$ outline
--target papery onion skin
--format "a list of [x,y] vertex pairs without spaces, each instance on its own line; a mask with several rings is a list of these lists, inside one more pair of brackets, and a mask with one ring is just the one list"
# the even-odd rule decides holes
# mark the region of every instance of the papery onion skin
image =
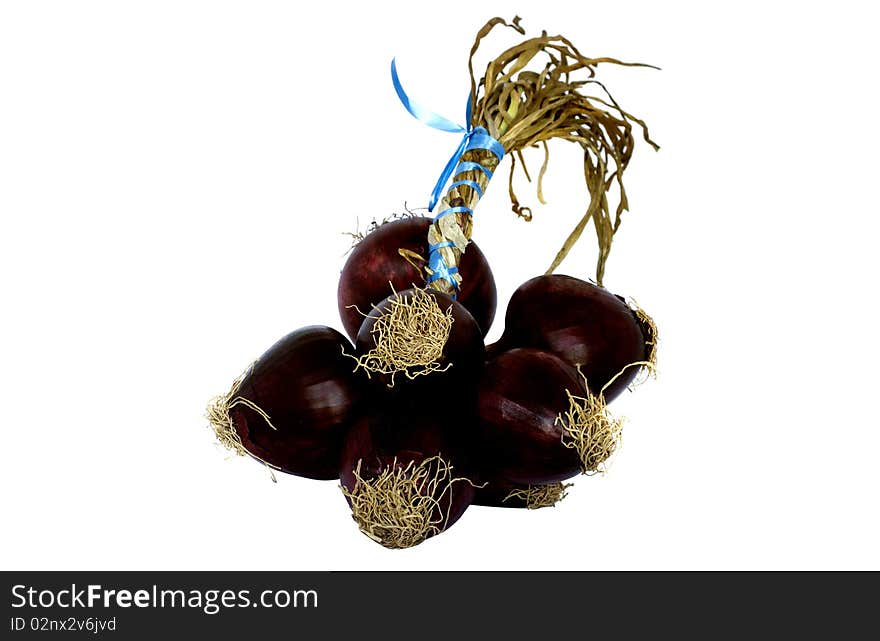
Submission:
[[529,487],[528,485],[517,484],[502,480],[487,480],[481,479],[476,484],[473,505],[492,507],[515,508],[523,508],[527,507],[524,499],[517,496],[511,497],[511,493],[517,490],[523,490]]
[[351,359],[343,355],[342,350],[354,351],[347,338],[332,328],[321,326],[310,326],[292,332],[280,340],[264,353],[242,380],[235,398],[245,399],[265,412],[272,424],[246,403],[232,401],[229,413],[232,424],[245,450],[258,459],[283,472],[320,480],[330,480],[338,477],[338,465],[344,434],[357,413],[364,391],[362,383],[353,373]]
[[[400,255],[399,248],[413,252],[426,261],[428,257],[427,233],[432,221],[430,218],[415,216],[385,223],[370,233],[352,250],[342,271],[338,285],[337,298],[340,316],[345,330],[354,341],[365,316],[375,305],[394,292],[424,285],[425,276],[423,271]],[[488,332],[495,315],[497,300],[495,280],[486,258],[477,245],[471,241],[462,257],[461,272],[463,280],[457,299],[473,316],[484,335]]]

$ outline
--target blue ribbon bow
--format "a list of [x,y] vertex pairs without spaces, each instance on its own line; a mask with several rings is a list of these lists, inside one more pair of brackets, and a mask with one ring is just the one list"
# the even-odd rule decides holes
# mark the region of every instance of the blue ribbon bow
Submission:
[[[452,177],[463,154],[471,149],[486,149],[494,153],[500,162],[504,154],[504,147],[482,127],[473,128],[472,121],[473,95],[469,93],[466,111],[466,127],[457,124],[429,110],[410,99],[403,89],[399,79],[396,67],[396,60],[392,58],[391,67],[392,81],[396,92],[405,109],[418,120],[431,127],[446,132],[463,134],[462,140],[444,168],[432,192],[428,209],[432,212],[444,188]],[[481,165],[474,163],[462,163],[470,165],[467,169],[478,167],[491,179],[491,172]]]

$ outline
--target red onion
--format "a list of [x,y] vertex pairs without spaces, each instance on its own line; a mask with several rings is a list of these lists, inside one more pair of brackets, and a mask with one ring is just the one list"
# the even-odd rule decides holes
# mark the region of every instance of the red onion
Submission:
[[363,533],[386,547],[393,548],[411,547],[451,527],[462,515],[473,499],[473,484],[459,473],[457,447],[449,434],[448,425],[461,417],[441,415],[435,407],[429,406],[401,412],[394,407],[377,408],[357,421],[346,437],[340,464],[340,481],[356,522]]
[[275,344],[235,383],[229,393],[214,400],[209,408],[209,418],[221,442],[241,454],[247,453],[276,470],[311,478],[328,480],[338,477],[338,466],[343,437],[356,412],[362,393],[361,381],[353,374],[352,360],[343,354],[343,348],[350,353],[353,347],[342,334],[328,327],[310,326],[290,333]]
[[581,472],[581,462],[575,450],[564,446],[563,439],[565,427],[559,417],[571,405],[567,393],[584,396],[586,391],[576,371],[553,354],[532,349],[515,349],[498,355],[486,365],[478,389],[478,413],[484,457],[483,466],[486,476],[514,483],[540,485],[567,479]]
[[[393,293],[424,284],[424,274],[421,268],[428,256],[427,233],[433,220],[422,217],[411,217],[383,224],[366,236],[352,251],[342,271],[337,292],[339,311],[346,332],[354,340],[366,314],[370,312],[373,306]],[[463,256],[461,270],[463,281],[457,300],[473,315],[484,336],[488,332],[495,315],[497,295],[494,277],[485,257],[476,244],[471,242]],[[402,256],[398,250],[404,250],[420,257],[419,268]]]
[[[511,297],[506,313],[504,333],[497,343],[490,347],[490,355],[519,347],[535,348],[552,352],[573,366],[577,366],[586,379],[591,393],[596,394],[629,364],[652,360],[655,340],[653,325],[647,317],[642,318],[620,297],[603,288],[573,277],[553,274],[536,277],[522,284]],[[639,367],[629,367],[603,391],[604,399],[609,402],[627,387],[639,371]]]
[[446,295],[433,290],[409,289],[389,297],[379,303],[363,321],[355,343],[359,369],[367,373],[370,378],[388,387],[397,387],[406,390],[447,387],[453,386],[466,390],[475,383],[485,357],[485,350],[480,329],[473,317],[461,304]]

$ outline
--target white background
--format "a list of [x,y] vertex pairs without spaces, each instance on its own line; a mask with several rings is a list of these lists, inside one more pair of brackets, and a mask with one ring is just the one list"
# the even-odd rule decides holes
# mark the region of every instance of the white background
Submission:
[[[880,568],[878,509],[877,336],[876,33],[862,3],[710,3],[604,2],[454,2],[344,7],[331,2],[8,2],[0,10],[0,238],[2,412],[0,567],[7,569],[377,569]],[[568,36],[585,54],[651,62],[663,70],[602,68],[599,73],[624,107],[647,119],[661,152],[640,144],[628,175],[631,205],[612,252],[606,284],[651,311],[661,329],[660,378],[613,404],[628,420],[623,448],[604,478],[582,478],[560,507],[532,512],[474,508],[449,532],[409,551],[386,551],[358,533],[336,484],[286,477],[273,484],[262,467],[219,450],[203,417],[205,403],[278,337],[304,324],[338,324],[334,289],[350,230],[409,205],[421,205],[458,139],[416,123],[397,102],[387,72],[392,55],[412,96],[453,119],[462,120],[467,89],[466,58],[475,32],[489,16],[517,14],[531,36],[543,29]],[[578,152],[554,146],[541,207],[522,178],[518,196],[534,208],[535,222],[523,223],[510,213],[503,171],[480,205],[474,237],[492,261],[500,289],[499,319],[514,287],[544,269],[585,207]],[[595,241],[587,236],[560,271],[592,276]],[[485,55],[517,41],[516,33],[502,32],[486,42]]]

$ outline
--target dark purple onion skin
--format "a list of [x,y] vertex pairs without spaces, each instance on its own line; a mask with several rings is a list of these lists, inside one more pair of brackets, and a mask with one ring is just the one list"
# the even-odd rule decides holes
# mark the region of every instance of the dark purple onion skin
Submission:
[[[366,314],[394,291],[400,291],[424,284],[424,273],[398,254],[398,248],[414,252],[426,260],[428,256],[427,233],[432,221],[424,217],[412,217],[386,223],[371,233],[353,249],[341,273],[338,288],[338,306],[344,329],[354,341]],[[495,281],[487,260],[476,244],[471,242],[463,255],[460,270],[463,280],[457,299],[471,313],[485,336],[491,326],[496,311],[497,295]]]
[[503,480],[488,480],[480,479],[481,482],[476,484],[473,505],[492,507],[523,508],[527,506],[523,499],[515,497],[505,500],[512,491],[519,489],[526,489],[529,485],[511,483]]
[[576,451],[562,445],[563,427],[556,424],[557,416],[570,407],[566,389],[574,395],[585,396],[587,392],[575,369],[553,354],[533,349],[514,349],[498,355],[486,365],[479,384],[477,405],[481,451],[482,478],[503,480],[510,483],[538,485],[562,481],[580,473],[581,463]]
[[[460,425],[450,427],[449,421],[433,406],[429,405],[421,408],[409,408],[401,412],[396,407],[378,408],[366,413],[356,421],[346,436],[339,466],[339,478],[343,487],[352,493],[356,482],[354,472],[361,460],[360,476],[366,480],[376,477],[384,470],[395,466],[402,470],[411,462],[417,465],[428,458],[439,455],[453,466],[452,475],[456,478],[464,476],[463,468],[460,464],[462,456],[455,433],[464,431]],[[474,495],[473,483],[464,480],[454,482],[450,492],[439,501],[445,528],[451,527],[463,514],[472,502]],[[459,416],[456,420],[467,423],[467,428],[473,432],[475,420],[472,416]]]
[[[534,348],[552,352],[573,366],[579,366],[588,383],[591,392],[597,394],[614,376],[631,363],[646,360],[651,348],[646,343],[650,339],[637,316],[622,298],[601,287],[570,276],[553,274],[536,277],[522,284],[511,297],[506,313],[504,334],[488,351],[490,356],[520,347]],[[605,401],[610,401],[621,393],[637,375],[639,367],[630,367],[604,390]]]
[[314,479],[327,480],[338,478],[338,464],[345,432],[354,418],[363,395],[363,384],[353,373],[352,360],[342,354],[343,347],[350,353],[354,350],[345,336],[330,327],[310,326],[291,332],[265,352],[243,380],[237,395],[254,403],[269,415],[274,429],[254,410],[242,404],[235,404],[230,411],[230,417],[245,449],[259,459],[285,472]]
[[[380,387],[391,391],[399,396],[404,394],[411,395],[414,401],[420,403],[424,392],[435,394],[441,391],[456,394],[466,395],[468,389],[473,390],[485,360],[485,349],[481,330],[471,314],[459,303],[446,295],[432,290],[425,290],[427,294],[435,298],[440,309],[445,312],[451,307],[453,322],[439,365],[441,370],[451,363],[450,368],[410,379],[403,373],[397,373],[391,387],[391,375],[371,373],[370,380]],[[360,356],[375,348],[376,342],[371,332],[378,317],[386,311],[395,299],[409,300],[414,290],[408,288],[379,302],[362,323],[355,342],[355,354]],[[364,370],[358,370],[357,374],[366,378]]]

